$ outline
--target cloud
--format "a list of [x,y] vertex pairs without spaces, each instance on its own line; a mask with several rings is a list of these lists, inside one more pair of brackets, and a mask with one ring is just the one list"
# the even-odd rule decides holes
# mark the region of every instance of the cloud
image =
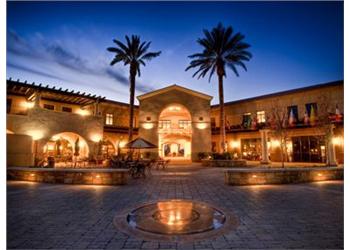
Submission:
[[[98,86],[98,91],[102,92],[106,91],[114,93],[117,92],[124,96],[128,89],[129,83],[128,76],[118,67],[111,67],[108,62],[104,63],[105,58],[102,56],[102,63],[94,58],[82,58],[79,53],[62,40],[58,41],[53,41],[45,38],[43,35],[39,34],[28,39],[22,37],[14,31],[9,29],[7,33],[7,67],[11,68],[17,72],[25,72],[51,79],[63,81],[67,83],[78,83],[95,88]],[[137,82],[136,87],[137,91],[143,93],[153,90],[150,86],[145,85],[141,82]]]
[[29,67],[17,65],[11,63],[7,63],[7,66],[19,70],[28,72],[34,74],[40,75],[46,77],[63,81],[65,81],[67,80],[60,77],[50,74],[37,70],[29,68]]

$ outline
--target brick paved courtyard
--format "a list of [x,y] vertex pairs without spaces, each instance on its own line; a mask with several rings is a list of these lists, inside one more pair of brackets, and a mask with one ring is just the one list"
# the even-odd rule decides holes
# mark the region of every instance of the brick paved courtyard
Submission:
[[[128,186],[100,186],[58,185],[21,182],[8,182],[7,199],[7,248],[36,249],[54,248],[83,249],[260,249],[303,248],[324,249],[328,248],[335,249],[343,248],[343,182],[339,181],[292,185],[258,186],[234,187],[224,185],[222,169],[206,169],[194,166],[171,167],[168,171],[159,171],[154,173],[153,177],[145,180],[133,180]],[[215,238],[193,242],[184,242],[180,243],[147,241],[118,232],[113,224],[113,218],[119,211],[136,206],[140,203],[170,198],[192,199],[206,202],[230,211],[239,218],[240,224],[237,228]]]

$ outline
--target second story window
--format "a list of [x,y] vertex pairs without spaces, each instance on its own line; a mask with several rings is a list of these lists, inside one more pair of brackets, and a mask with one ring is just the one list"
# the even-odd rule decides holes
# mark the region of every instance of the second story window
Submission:
[[299,119],[298,118],[298,106],[294,105],[293,106],[289,106],[287,109],[288,113],[288,121],[291,126],[292,124],[293,123],[297,123]]
[[11,112],[12,100],[13,99],[8,98],[6,104],[7,104],[6,109],[7,109],[7,113],[10,113]]
[[109,113],[107,113],[106,116],[106,120],[105,121],[106,125],[113,125],[113,114]]
[[242,126],[245,128],[250,128],[251,126],[252,121],[251,117],[251,113],[245,113],[244,115],[243,113],[242,122]]
[[62,111],[65,112],[70,112],[71,113],[72,112],[72,108],[68,107],[62,107]]
[[44,109],[52,110],[55,110],[55,106],[50,104],[44,104],[43,108],[44,106]]
[[260,123],[265,123],[266,121],[265,111],[257,111],[257,122]]
[[159,128],[162,129],[170,129],[171,127],[171,121],[169,120],[160,120],[159,123]]
[[313,114],[313,116],[317,116],[317,104],[315,103],[309,103],[305,104],[305,107],[308,115],[310,118]]
[[185,120],[179,120],[179,121],[178,125],[179,123],[179,128],[183,129],[187,129],[190,128],[191,124],[191,121]]

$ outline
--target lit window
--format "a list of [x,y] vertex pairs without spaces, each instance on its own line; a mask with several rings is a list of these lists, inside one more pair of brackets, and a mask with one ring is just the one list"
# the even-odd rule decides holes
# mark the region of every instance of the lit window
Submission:
[[106,116],[106,125],[113,125],[113,114],[107,113]]
[[169,120],[160,120],[159,123],[159,128],[162,129],[169,129],[171,126],[171,121]]
[[191,121],[185,120],[179,120],[179,128],[184,129],[190,128],[191,124]]
[[260,123],[264,123],[266,122],[265,111],[258,111],[257,114],[257,122]]

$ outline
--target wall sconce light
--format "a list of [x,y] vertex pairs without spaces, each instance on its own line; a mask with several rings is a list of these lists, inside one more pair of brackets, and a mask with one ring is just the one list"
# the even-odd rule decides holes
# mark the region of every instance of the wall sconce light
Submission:
[[29,102],[25,101],[21,103],[21,106],[27,109],[30,109],[34,107],[34,102]]
[[44,137],[44,132],[39,130],[32,130],[27,132],[29,136],[30,135],[33,139],[34,140],[39,140]]
[[207,124],[203,122],[202,123],[198,123],[196,126],[197,128],[202,130],[203,129],[207,128]]
[[343,138],[341,137],[334,137],[333,136],[332,141],[333,144],[338,146],[343,144]]
[[279,147],[280,145],[280,141],[276,140],[272,140],[270,144],[272,146],[270,147],[276,148],[274,147]]
[[231,147],[235,149],[239,148],[240,146],[240,142],[238,141],[231,141],[230,144]]
[[252,175],[253,178],[257,178],[257,175]]
[[98,134],[95,134],[91,135],[90,139],[95,142],[99,142],[102,138],[102,136]]
[[145,123],[143,123],[142,126],[144,129],[152,129],[154,126],[154,124],[149,122]]
[[78,109],[77,111],[77,115],[78,114],[82,116],[86,116],[90,114],[88,110]]

